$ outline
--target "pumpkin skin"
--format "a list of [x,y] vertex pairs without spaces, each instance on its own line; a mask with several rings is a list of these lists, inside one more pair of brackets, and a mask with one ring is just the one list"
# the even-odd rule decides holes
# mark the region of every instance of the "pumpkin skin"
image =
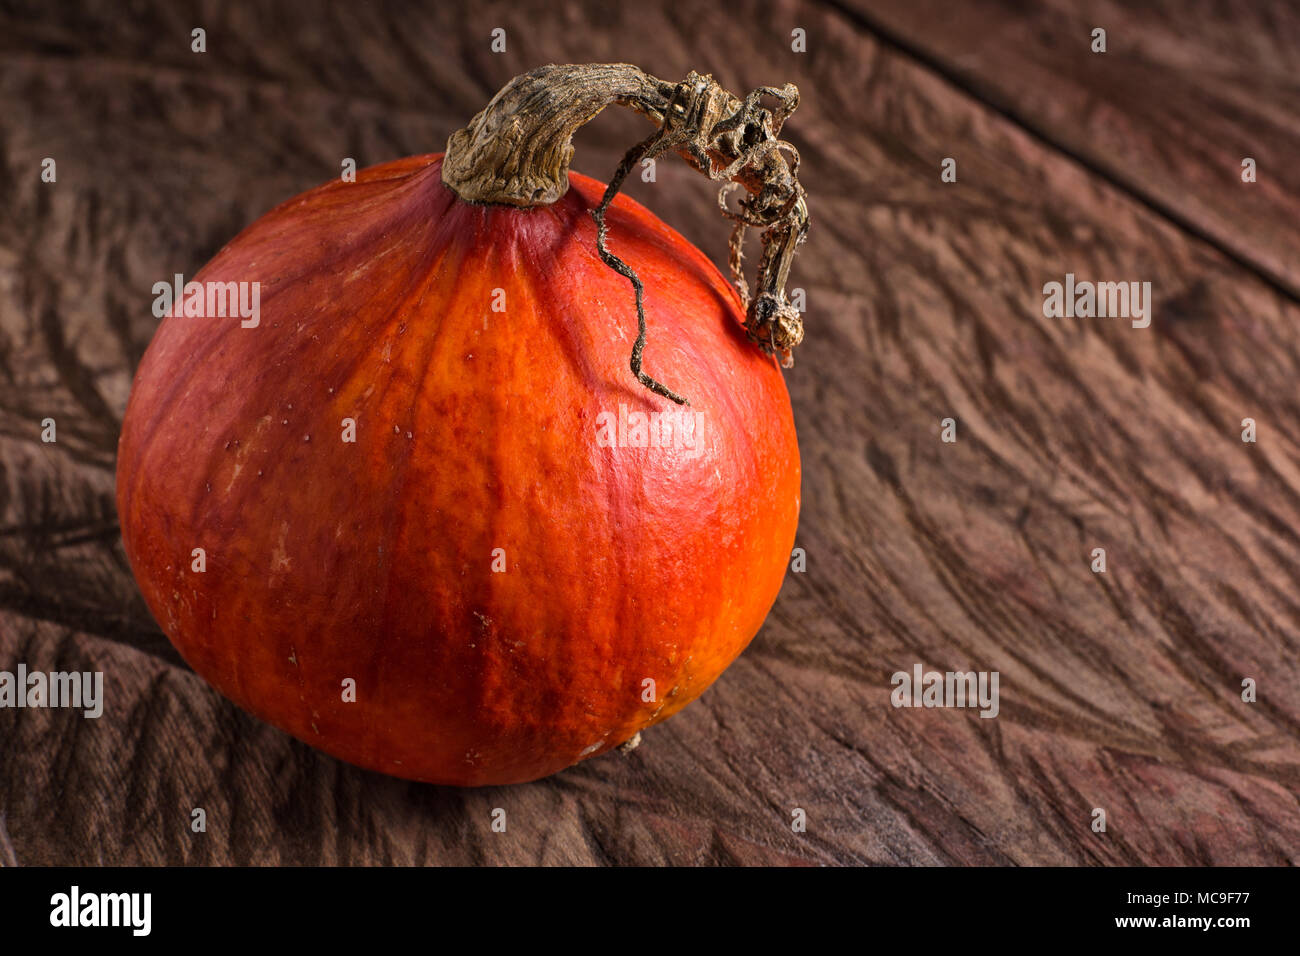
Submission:
[[[458,786],[535,780],[609,749],[679,710],[708,687],[753,638],[778,594],[793,544],[799,508],[800,466],[790,402],[778,364],[746,340],[739,296],[706,257],[640,205],[620,195],[609,210],[609,248],[635,268],[645,284],[648,372],[690,400],[702,437],[695,451],[681,447],[601,447],[597,416],[672,411],[676,406],[639,385],[627,367],[637,324],[631,286],[599,260],[591,215],[605,187],[577,173],[559,202],[531,209],[465,203],[443,184],[438,153],[362,170],[354,183],[331,182],[282,204],[240,233],[193,280],[261,283],[260,324],[243,329],[238,318],[165,317],[138,368],[119,443],[117,498],[126,553],[149,608],[185,660],[215,688],[252,714],[347,762],[410,779]],[[204,548],[206,570],[193,571],[194,548]],[[343,701],[346,678],[356,681],[355,703]],[[355,420],[355,442],[341,440],[347,418]]]

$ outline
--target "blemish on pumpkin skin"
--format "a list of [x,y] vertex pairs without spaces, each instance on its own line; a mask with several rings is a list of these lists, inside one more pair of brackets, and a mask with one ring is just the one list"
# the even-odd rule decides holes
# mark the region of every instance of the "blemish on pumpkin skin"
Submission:
[[242,463],[237,462],[234,466],[230,480],[225,489],[227,493],[231,490],[243,467]]
[[664,697],[658,707],[652,712],[651,717],[652,720],[657,717],[662,710],[666,707],[673,697],[677,696],[680,690],[680,686],[674,686],[670,692]]
[[271,572],[291,570],[291,560],[288,556],[285,545],[289,528],[289,523],[285,521],[281,524],[279,540],[272,554]]

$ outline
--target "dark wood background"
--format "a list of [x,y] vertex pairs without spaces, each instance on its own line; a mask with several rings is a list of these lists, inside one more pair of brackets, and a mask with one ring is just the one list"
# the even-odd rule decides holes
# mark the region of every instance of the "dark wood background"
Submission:
[[[1294,864],[1300,861],[1300,443],[1300,16],[1286,3],[944,3],[939,0],[691,3],[275,4],[0,3],[0,669],[103,670],[108,710],[97,722],[63,710],[0,710],[0,863],[461,863]],[[815,222],[792,283],[807,289],[807,338],[788,377],[802,443],[805,573],[791,574],[764,630],[716,686],[627,755],[613,753],[532,785],[470,791],[416,785],[347,767],[240,713],[182,665],[142,604],[123,556],[113,506],[115,444],[133,370],[154,331],[151,284],[196,269],[243,226],[280,201],[337,175],[344,156],[365,165],[438,149],[510,77],[540,63],[627,60],[668,79],[701,69],[733,89],[795,81],[804,95],[787,135],[800,149]],[[1001,715],[891,708],[889,674],[915,665],[1001,672]],[[1041,285],[1071,271],[1083,278],[1152,281],[1155,320],[1143,331],[1120,319],[1043,319]],[[660,163],[658,182],[629,190],[722,264],[726,237],[708,185],[677,162]],[[578,135],[576,169],[605,180],[645,122],[609,112]],[[1088,51],[1094,26],[1108,29],[1108,53]],[[58,420],[58,444],[38,440],[43,417]],[[192,27],[207,29],[207,54],[189,52]],[[42,158],[57,159],[58,184],[40,183]],[[958,159],[958,183],[940,182],[942,158]],[[958,420],[958,442],[939,441],[940,419]],[[208,833],[189,831],[191,808],[207,810]],[[508,833],[490,832],[492,808],[508,810]],[[1259,182],[1240,182],[1244,156],[1258,160]],[[1108,550],[1108,573],[1089,570],[1092,548]],[[507,30],[507,53],[489,52],[492,28]],[[1258,444],[1239,440],[1244,417],[1258,421]],[[1258,703],[1241,702],[1242,678],[1258,681]],[[793,28],[807,30],[807,54],[790,51]],[[1090,830],[1093,807],[1108,811],[1107,833]],[[793,807],[807,810],[807,833],[791,832]]]

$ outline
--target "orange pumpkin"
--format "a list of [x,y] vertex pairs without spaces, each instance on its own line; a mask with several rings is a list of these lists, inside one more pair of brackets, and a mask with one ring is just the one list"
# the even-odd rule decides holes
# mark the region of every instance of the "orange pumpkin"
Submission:
[[707,688],[754,637],[778,593],[795,536],[801,472],[790,404],[777,361],[747,340],[739,295],[702,254],[640,205],[620,195],[608,211],[609,247],[638,272],[645,289],[649,368],[691,401],[680,407],[640,386],[628,373],[627,352],[636,328],[628,281],[599,260],[592,215],[605,187],[577,173],[560,200],[534,208],[468,203],[442,182],[440,153],[389,162],[290,199],[248,227],[194,277],[196,283],[260,283],[257,326],[232,318],[186,316],[180,304],[163,320],[138,370],[120,439],[117,493],[124,545],[148,606],[193,670],[241,707],[313,746],[361,766],[416,780],[464,786],[533,780],[613,747],[679,710]]

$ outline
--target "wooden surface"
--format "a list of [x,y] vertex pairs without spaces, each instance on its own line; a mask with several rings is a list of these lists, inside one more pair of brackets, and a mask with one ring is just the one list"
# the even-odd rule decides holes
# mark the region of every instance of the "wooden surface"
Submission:
[[[1283,4],[1040,5],[905,3],[739,1],[722,5],[551,3],[305,6],[272,14],[241,5],[3,4],[0,15],[0,669],[103,670],[108,705],[98,721],[64,710],[0,710],[0,863],[199,863],[1294,864],[1300,861],[1300,447],[1294,425],[1300,410],[1300,91],[1295,84],[1300,17]],[[363,165],[436,149],[510,77],[540,63],[628,60],[664,78],[711,70],[730,89],[795,81],[804,99],[786,131],[801,151],[814,222],[792,283],[807,289],[807,339],[789,376],[803,454],[802,574],[791,574],[767,624],[746,653],[700,701],[648,734],[635,753],[603,756],[533,785],[462,792],[402,782],[343,765],[240,713],[182,665],[142,604],[120,547],[113,504],[114,446],[133,370],[151,336],[152,283],[195,270],[243,226],[278,202],[336,175],[343,156]],[[1084,279],[1152,281],[1155,320],[1144,330],[1118,319],[1044,319],[1041,287],[1069,271]],[[1001,714],[890,707],[890,675],[921,665],[1000,672]],[[707,185],[678,163],[662,163],[657,181],[629,191],[723,264],[727,239]],[[611,111],[578,135],[575,168],[603,179],[648,127]],[[1091,27],[1107,28],[1109,52],[1088,53]],[[1259,183],[1240,182],[1241,157],[1258,159]],[[38,440],[43,417],[58,420],[58,444]],[[208,53],[190,53],[192,27],[208,30]],[[208,833],[189,831],[191,808],[207,810]],[[39,182],[45,156],[58,160],[58,183]],[[940,182],[942,158],[957,158],[958,182]],[[792,28],[807,30],[808,53],[790,52]],[[493,27],[507,30],[507,53],[489,52]],[[1108,573],[1089,570],[1093,548],[1107,549]],[[1240,441],[1244,417],[1258,421],[1259,442]],[[958,421],[958,441],[939,441],[944,417]],[[1258,703],[1240,700],[1244,677],[1258,681]],[[495,807],[508,810],[507,833],[490,830]],[[807,811],[807,833],[791,832],[794,807]],[[1107,810],[1107,832],[1092,832],[1093,807]]]

